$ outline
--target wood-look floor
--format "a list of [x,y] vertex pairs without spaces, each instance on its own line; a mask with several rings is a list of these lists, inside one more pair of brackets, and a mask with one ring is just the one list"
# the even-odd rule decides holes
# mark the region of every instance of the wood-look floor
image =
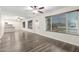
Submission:
[[50,43],[52,41],[49,42],[50,39],[36,34],[22,31],[18,31],[14,32],[5,32],[3,36],[0,40],[0,52],[63,52],[67,50],[60,48],[62,47],[58,47]]

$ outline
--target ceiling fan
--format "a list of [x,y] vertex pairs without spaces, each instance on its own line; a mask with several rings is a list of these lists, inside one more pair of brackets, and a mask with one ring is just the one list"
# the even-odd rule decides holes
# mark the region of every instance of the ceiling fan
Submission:
[[30,6],[33,10],[34,13],[45,13],[42,11],[45,7],[34,6]]

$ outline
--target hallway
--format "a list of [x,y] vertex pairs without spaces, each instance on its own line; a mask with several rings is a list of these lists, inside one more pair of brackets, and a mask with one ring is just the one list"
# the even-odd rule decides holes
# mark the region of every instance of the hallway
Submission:
[[[0,8],[1,13],[0,22],[0,52],[79,52],[79,6],[72,6],[74,7],[68,6],[69,7],[63,6],[41,6],[43,7],[39,6],[1,6]],[[32,10],[28,9],[31,8]]]
[[69,43],[60,42],[53,39],[53,40],[49,38],[41,36],[37,34],[31,33],[29,32],[20,31],[16,32],[5,32],[3,36],[0,40],[0,52],[61,52],[74,51],[79,51],[79,48],[73,45],[67,44]]
[[54,0],[23,0],[1,0],[0,5],[0,58],[3,59],[79,59],[79,27],[79,5],[78,1],[74,0],[73,1],[69,0]]

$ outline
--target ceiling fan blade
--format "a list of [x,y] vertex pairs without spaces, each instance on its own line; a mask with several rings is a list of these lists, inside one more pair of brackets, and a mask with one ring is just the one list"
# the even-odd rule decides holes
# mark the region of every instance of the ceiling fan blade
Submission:
[[40,7],[39,9],[44,9],[44,7]]
[[31,8],[36,9],[37,9],[37,6],[30,6]]
[[29,6],[32,8],[33,8],[33,6]]
[[44,13],[42,11],[38,11],[40,13]]

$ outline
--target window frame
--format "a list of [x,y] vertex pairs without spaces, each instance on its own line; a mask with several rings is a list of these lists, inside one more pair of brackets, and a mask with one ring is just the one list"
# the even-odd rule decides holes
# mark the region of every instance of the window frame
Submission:
[[[61,14],[65,14],[73,12],[77,12],[77,18],[78,16],[77,20],[76,25],[77,30],[76,28],[77,31],[74,33],[70,33],[68,32],[68,28],[69,24],[68,26],[67,14],[66,17],[66,33],[60,32],[56,32],[56,33],[69,34],[74,35],[78,35],[79,37],[78,29],[79,31],[78,27],[78,23],[79,19],[78,21],[79,17],[79,10],[75,10],[73,11],[67,12],[54,15],[49,16],[45,16],[47,17],[51,17],[50,21],[51,25],[51,30],[52,30],[52,16],[60,15]],[[47,29],[47,23],[46,25],[46,31],[55,32],[53,31],[48,30]],[[47,19],[45,17],[46,20],[47,22]]]

